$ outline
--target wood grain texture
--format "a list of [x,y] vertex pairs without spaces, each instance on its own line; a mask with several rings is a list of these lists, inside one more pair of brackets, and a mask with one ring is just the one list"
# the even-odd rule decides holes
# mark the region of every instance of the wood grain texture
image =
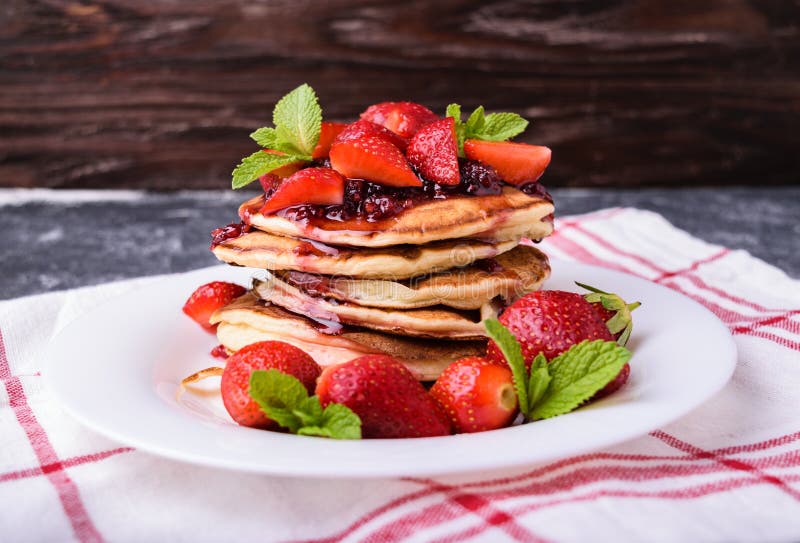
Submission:
[[412,99],[441,112],[449,101],[519,112],[534,120],[524,140],[552,146],[555,159],[544,180],[550,185],[640,185],[797,183],[800,173],[800,3],[774,0],[665,0],[617,1],[609,0],[452,2],[267,1],[111,0],[84,3],[49,0],[5,0],[0,7],[0,186],[198,188],[226,187],[237,160],[256,149],[246,134],[269,121],[273,103],[284,93],[305,80],[317,89],[328,119],[353,119],[367,104],[390,99]]

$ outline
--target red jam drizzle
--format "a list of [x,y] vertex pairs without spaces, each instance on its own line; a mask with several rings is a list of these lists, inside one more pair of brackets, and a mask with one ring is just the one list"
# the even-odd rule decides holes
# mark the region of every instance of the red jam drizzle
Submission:
[[229,356],[228,352],[224,346],[220,344],[213,348],[210,352],[211,356],[222,360],[226,360]]
[[303,239],[298,246],[291,251],[299,256],[307,256],[311,255],[316,256],[337,256],[341,253],[337,248],[312,240]]
[[498,273],[504,271],[504,267],[494,258],[486,258],[488,259],[477,260],[473,265],[480,270],[486,272],[490,274],[494,273]]
[[210,249],[212,249],[230,239],[234,239],[239,237],[251,230],[251,226],[243,222],[238,223],[232,223],[226,226],[215,229],[211,232],[212,240]]

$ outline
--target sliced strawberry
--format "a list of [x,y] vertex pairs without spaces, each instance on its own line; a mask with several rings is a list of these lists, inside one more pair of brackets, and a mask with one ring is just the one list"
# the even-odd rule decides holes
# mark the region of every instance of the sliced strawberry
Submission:
[[[306,163],[302,161],[295,161],[270,171],[269,174],[274,175],[281,178],[285,178],[290,176],[301,169]],[[279,151],[268,149],[262,150],[267,153],[281,155],[285,155],[286,153]]]
[[469,139],[464,142],[464,152],[467,158],[488,164],[494,168],[504,181],[510,184],[517,185],[536,181],[543,173],[551,161],[551,150],[547,147],[508,142],[498,142]]
[[330,168],[318,167],[320,168],[306,168],[297,172],[290,177],[283,180],[268,199],[259,212],[263,214],[269,214],[293,205],[304,204],[333,205],[343,204],[344,198],[344,191],[345,179],[336,171]]
[[384,102],[371,106],[360,115],[361,119],[367,120],[385,127],[404,138],[410,138],[422,127],[439,119],[437,115],[427,108],[419,104],[411,102]]
[[312,159],[317,160],[327,158],[332,144],[337,136],[344,130],[347,124],[334,122],[323,122],[321,124],[321,128],[319,140],[312,153]]
[[195,290],[186,302],[182,309],[184,313],[195,321],[208,331],[213,332],[217,326],[209,323],[212,314],[246,292],[245,288],[239,285],[227,282],[216,281],[201,286]]
[[356,140],[366,137],[378,137],[387,141],[405,152],[408,141],[380,125],[374,123],[366,120],[359,120],[347,126],[336,138],[334,143],[338,143]]
[[443,185],[458,185],[460,181],[457,141],[454,118],[450,117],[429,123],[419,130],[410,141],[406,154],[410,163],[416,167],[425,179]]
[[282,178],[270,173],[267,173],[258,178],[261,186],[265,193],[270,194],[281,184]]
[[379,184],[398,187],[411,186],[422,186],[422,183],[409,166],[402,152],[395,146],[383,139],[373,136],[355,140],[333,144],[330,153],[331,166],[340,173],[348,178],[363,179]]
[[512,372],[508,367],[493,363],[478,357],[466,357],[451,364],[442,372],[429,392],[448,414],[456,433],[485,431],[509,426],[517,413],[518,401],[514,386]]

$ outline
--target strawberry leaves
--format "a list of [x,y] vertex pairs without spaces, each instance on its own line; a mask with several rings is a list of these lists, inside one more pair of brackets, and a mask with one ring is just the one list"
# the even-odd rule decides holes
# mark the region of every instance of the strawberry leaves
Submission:
[[342,439],[361,439],[361,419],[345,405],[331,404],[323,408],[317,396],[310,396],[301,382],[295,377],[274,369],[265,371],[259,370],[251,373],[249,394],[267,416],[294,434]]
[[632,331],[633,324],[631,312],[642,304],[638,301],[633,303],[628,304],[618,294],[609,293],[588,285],[575,281],[577,285],[589,291],[584,297],[589,303],[596,304],[600,304],[605,311],[602,315],[610,332],[618,338],[617,343],[622,346],[626,345]]
[[526,421],[544,419],[570,412],[591,398],[616,377],[632,355],[628,349],[610,341],[582,341],[549,362],[540,352],[534,360],[528,373],[520,345],[514,336],[497,319],[487,319],[484,323],[488,336],[498,345],[512,371],[521,411]]
[[265,153],[260,151],[244,158],[232,173],[232,189],[238,189],[246,186],[259,177],[288,164],[299,161],[312,162],[312,154],[320,136],[322,117],[322,111],[314,91],[308,84],[303,84],[287,94],[276,104],[273,113],[273,122],[275,127],[262,127],[249,136],[261,146],[278,153]]
[[464,156],[463,144],[466,139],[476,139],[488,141],[503,141],[508,140],[522,133],[527,127],[529,122],[518,114],[506,112],[485,114],[483,106],[477,107],[470,115],[465,123],[461,119],[461,108],[459,104],[452,103],[447,106],[446,116],[455,118],[456,124],[456,132],[459,152],[459,156]]

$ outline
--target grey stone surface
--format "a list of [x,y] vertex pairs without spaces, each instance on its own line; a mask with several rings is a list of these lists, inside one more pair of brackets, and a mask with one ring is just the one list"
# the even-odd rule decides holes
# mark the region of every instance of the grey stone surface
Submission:
[[[188,270],[217,263],[208,249],[210,229],[236,220],[236,206],[248,195],[230,191],[166,193],[126,193],[124,198],[112,192],[74,198],[68,193],[38,193],[33,197],[4,195],[0,190],[0,228],[3,234],[0,244],[0,299],[101,283],[126,278]],[[612,206],[629,206],[656,211],[680,228],[707,241],[747,251],[798,278],[800,273],[800,187],[779,188],[730,188],[614,190],[610,189],[558,189],[553,191],[559,215],[581,213]]]

